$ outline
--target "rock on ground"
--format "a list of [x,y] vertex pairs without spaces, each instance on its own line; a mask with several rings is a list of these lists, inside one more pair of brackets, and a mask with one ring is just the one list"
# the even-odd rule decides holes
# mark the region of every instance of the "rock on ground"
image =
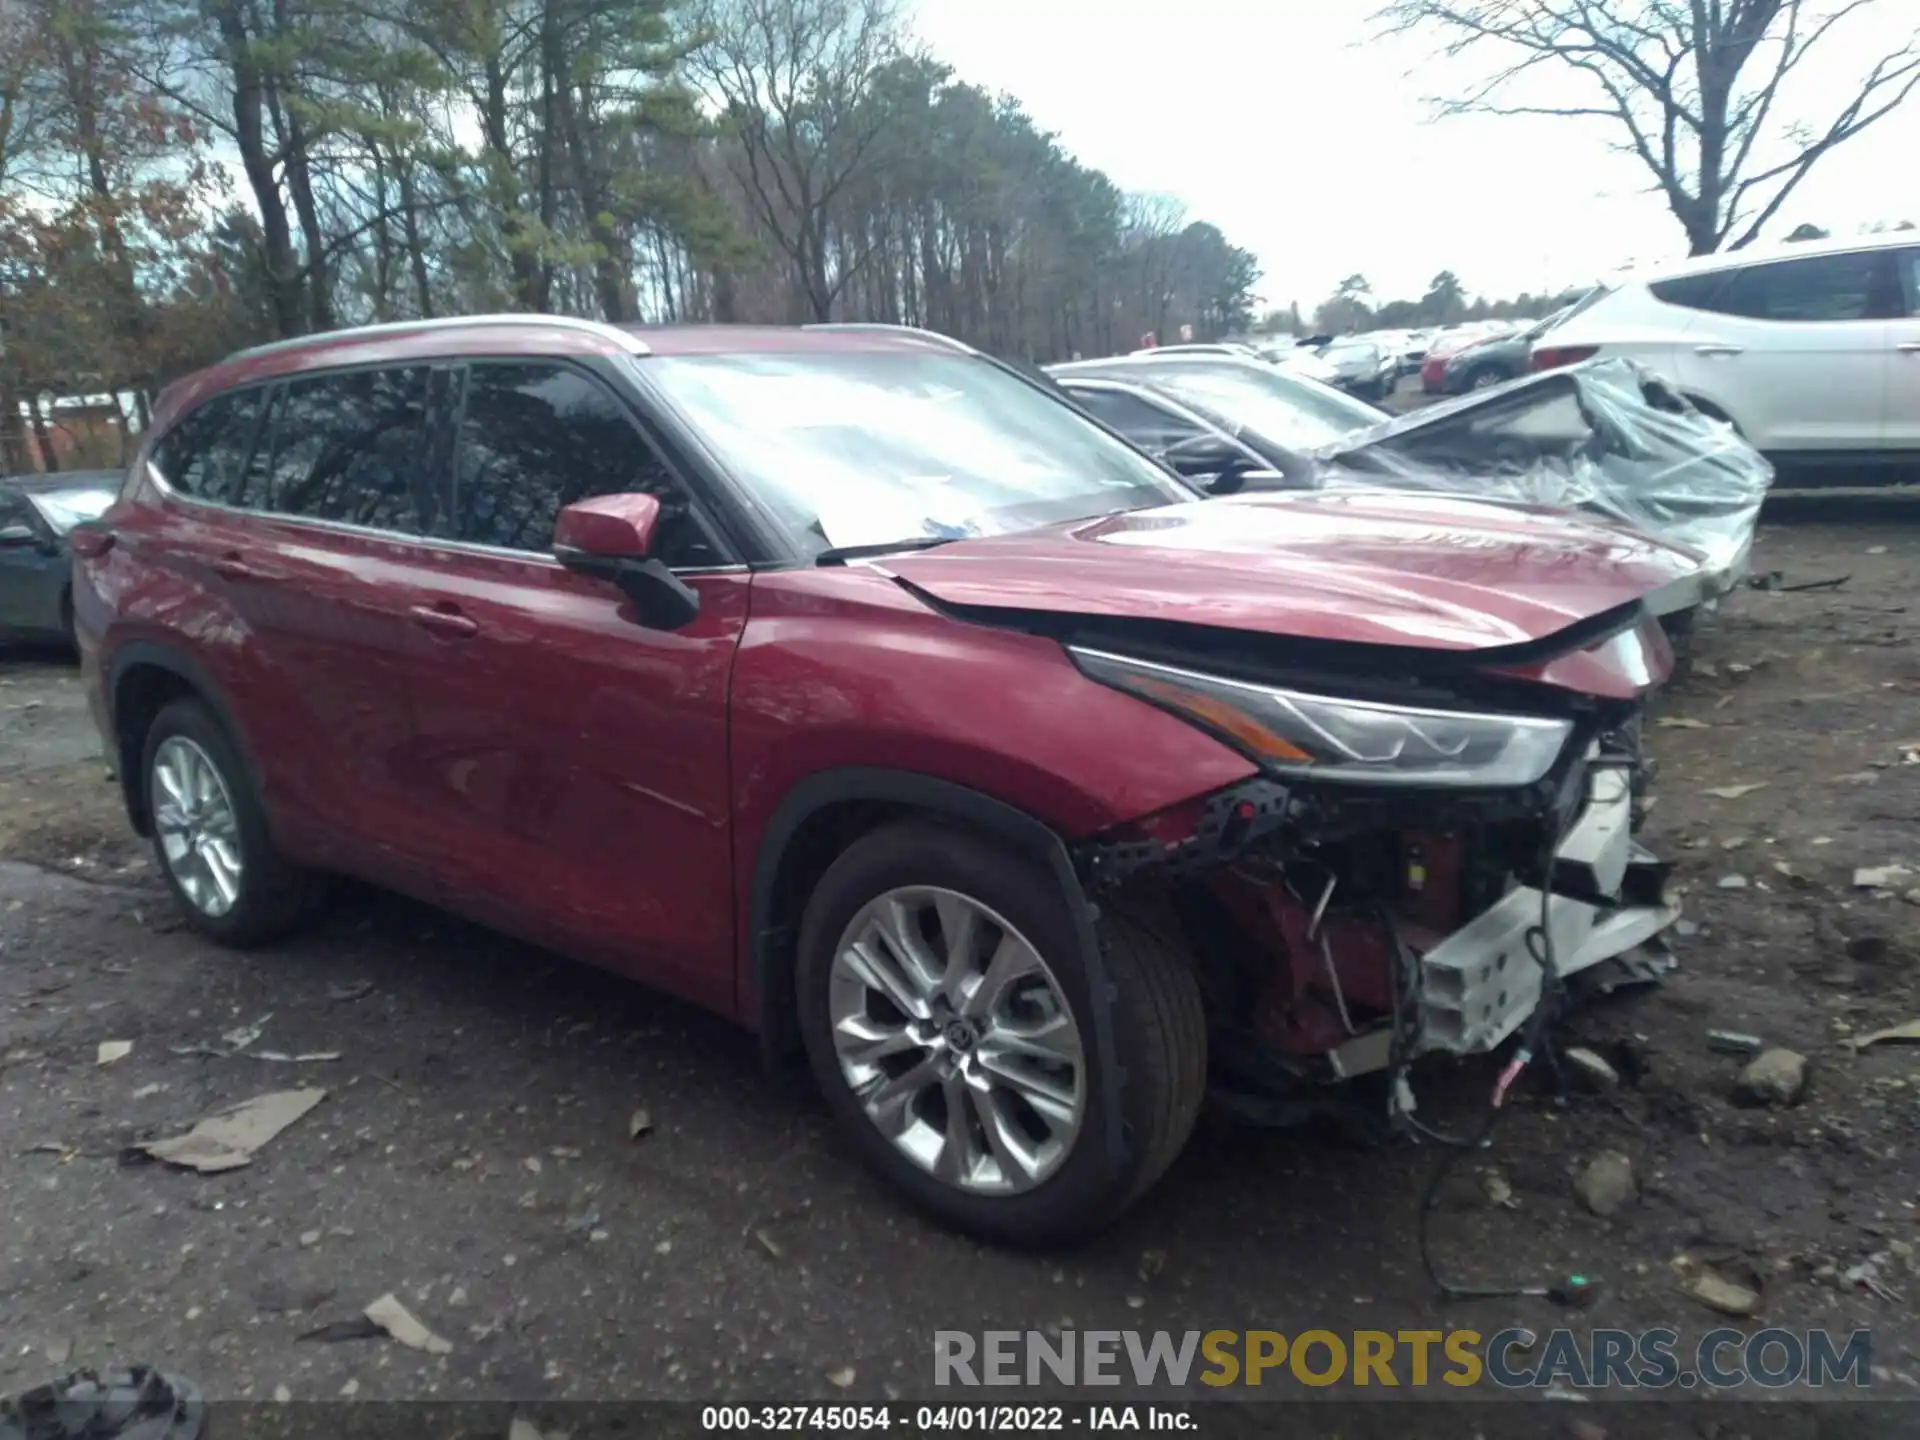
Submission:
[[1575,1182],[1576,1193],[1589,1210],[1602,1217],[1611,1216],[1638,1196],[1638,1187],[1631,1162],[1625,1155],[1610,1151],[1603,1153],[1590,1162]]
[[1735,1084],[1735,1099],[1749,1105],[1791,1105],[1799,1099],[1806,1083],[1807,1063],[1805,1057],[1791,1050],[1776,1048],[1763,1051],[1743,1069]]

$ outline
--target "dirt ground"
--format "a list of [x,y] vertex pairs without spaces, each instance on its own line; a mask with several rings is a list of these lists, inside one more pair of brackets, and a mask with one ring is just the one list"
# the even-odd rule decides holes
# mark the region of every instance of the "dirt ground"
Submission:
[[[1875,521],[1770,523],[1755,564],[1793,582],[1848,576],[1839,589],[1738,594],[1664,700],[1652,739],[1660,767],[1647,843],[1674,860],[1688,916],[1674,940],[1681,968],[1663,985],[1601,1001],[1570,1027],[1626,1076],[1619,1089],[1565,1098],[1525,1085],[1491,1152],[1459,1166],[1433,1219],[1436,1259],[1456,1279],[1530,1281],[1578,1270],[1602,1282],[1594,1308],[1572,1317],[1541,1299],[1440,1302],[1413,1243],[1433,1148],[1207,1124],[1164,1184],[1105,1237],[1074,1253],[1038,1257],[988,1249],[930,1226],[859,1168],[801,1079],[768,1080],[751,1040],[705,1014],[384,895],[351,893],[318,931],[265,954],[228,954],[180,931],[122,817],[71,669],[54,658],[0,657],[0,1192],[9,1222],[0,1270],[0,1393],[79,1365],[150,1357],[225,1397],[868,1399],[929,1396],[933,1331],[944,1328],[1305,1328],[1674,1326],[1691,1335],[1720,1323],[1872,1330],[1876,1396],[1919,1397],[1920,1048],[1843,1042],[1920,1015],[1920,529]],[[175,1132],[216,1107],[295,1084],[325,1087],[327,1098],[244,1169],[212,1178],[125,1160],[130,1143]],[[1790,1108],[1740,1108],[1730,1098],[1742,1060],[1709,1049],[1709,1029],[1749,1032],[1810,1060],[1806,1096]],[[437,1357],[381,1340],[301,1341],[391,1291],[454,1347]],[[1630,1157],[1641,1197],[1604,1221],[1574,1198],[1573,1177],[1605,1149]],[[1728,1322],[1682,1291],[1704,1268],[1760,1292],[1756,1319]],[[259,1023],[258,1051],[342,1053],[340,1060],[284,1063],[224,1051],[223,1032]],[[1854,886],[1854,870],[1905,862],[1915,870],[1875,893]],[[1689,1422],[1684,1434],[1788,1433],[1745,1420]],[[1429,1119],[1466,1127],[1441,1083]],[[1489,1075],[1470,1066],[1457,1088],[1477,1104]],[[1887,1288],[1879,1297],[1846,1273],[1865,1260]],[[132,1042],[125,1059],[95,1063],[109,1040]],[[630,1140],[629,1117],[644,1106],[652,1132]],[[1647,1411],[1621,1434],[1656,1434]]]

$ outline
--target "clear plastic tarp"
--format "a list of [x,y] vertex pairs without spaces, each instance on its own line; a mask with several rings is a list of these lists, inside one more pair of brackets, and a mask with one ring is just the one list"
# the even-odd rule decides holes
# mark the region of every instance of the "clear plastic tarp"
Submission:
[[1715,593],[1731,588],[1745,576],[1760,508],[1774,475],[1771,465],[1726,424],[1703,415],[1658,377],[1627,360],[1610,360],[1531,376],[1404,415],[1316,450],[1311,484],[1316,488],[1444,492],[1515,503],[1599,512],[1652,536],[1701,552]]

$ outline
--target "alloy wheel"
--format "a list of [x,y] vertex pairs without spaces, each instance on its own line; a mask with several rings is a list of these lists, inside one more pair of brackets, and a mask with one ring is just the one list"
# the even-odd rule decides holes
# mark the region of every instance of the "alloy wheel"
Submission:
[[214,920],[229,914],[239,899],[244,871],[235,807],[225,779],[207,752],[185,735],[171,735],[161,742],[155,753],[150,776],[154,826],[163,860],[179,891],[196,910]]
[[905,1157],[940,1180],[970,1194],[1000,1195],[1030,1190],[1054,1175],[1071,1151],[1086,1110],[1087,1066],[1080,1032],[1058,980],[1034,946],[1007,921],[979,901],[953,890],[906,886],[882,894],[858,911],[840,938],[831,965],[828,996],[833,1043],[841,1074],[869,1119]]

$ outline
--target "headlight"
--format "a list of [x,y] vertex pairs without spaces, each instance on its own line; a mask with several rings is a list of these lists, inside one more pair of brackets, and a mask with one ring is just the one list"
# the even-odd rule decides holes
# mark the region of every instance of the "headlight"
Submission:
[[1205,728],[1275,771],[1339,783],[1490,788],[1527,785],[1546,775],[1572,735],[1572,722],[1547,718],[1415,708],[1328,697],[1236,681],[1081,648],[1068,647],[1077,664],[1088,676],[1146,699]]

